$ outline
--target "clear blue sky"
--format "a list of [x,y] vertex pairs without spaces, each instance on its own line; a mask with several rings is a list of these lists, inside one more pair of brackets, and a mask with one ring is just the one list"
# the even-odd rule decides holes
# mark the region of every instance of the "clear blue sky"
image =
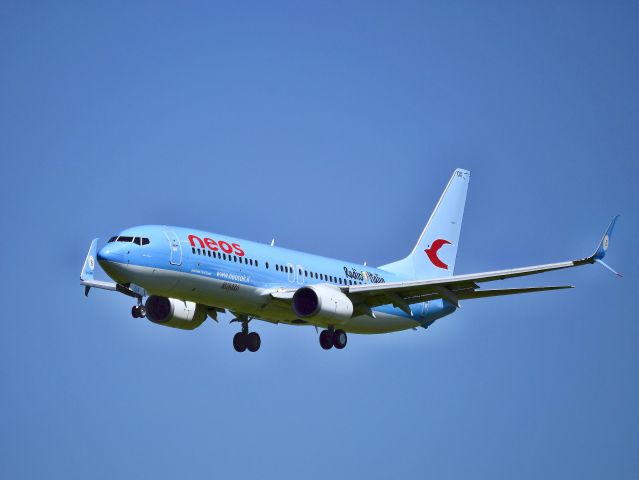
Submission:
[[[637,274],[639,110],[639,8],[635,2],[321,2],[314,6],[283,2],[169,4],[161,2],[4,2],[0,11],[0,156],[2,163],[3,325],[0,337],[0,477],[5,478],[425,478],[639,478]],[[613,214],[622,214],[607,260],[626,275],[621,281],[597,265],[513,282],[506,285],[575,284],[576,290],[464,303],[461,311],[428,329],[380,336],[351,336],[346,350],[323,352],[313,329],[257,324],[264,345],[258,354],[236,354],[230,343],[237,324],[208,322],[192,333],[173,330],[130,318],[131,299],[107,292],[93,292],[86,300],[77,278],[90,241],[136,224],[161,223],[191,226],[267,242],[275,235],[279,245],[376,265],[400,258],[411,248],[454,167],[471,169],[472,178],[456,270],[463,273],[555,261],[589,255]]]

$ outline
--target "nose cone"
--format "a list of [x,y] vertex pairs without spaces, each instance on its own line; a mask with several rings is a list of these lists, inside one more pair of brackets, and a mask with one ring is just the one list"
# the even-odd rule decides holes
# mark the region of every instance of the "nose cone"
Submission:
[[117,282],[120,283],[127,283],[129,281],[129,269],[127,251],[126,245],[114,243],[109,243],[99,250],[97,254],[97,258],[98,262],[107,275]]
[[117,245],[111,244],[107,244],[98,251],[97,256],[98,263],[99,263],[103,269],[107,263],[125,262],[125,255]]

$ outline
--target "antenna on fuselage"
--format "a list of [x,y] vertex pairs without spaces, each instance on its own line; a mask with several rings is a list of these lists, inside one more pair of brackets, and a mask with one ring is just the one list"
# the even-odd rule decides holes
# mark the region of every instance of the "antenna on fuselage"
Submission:
[[367,265],[367,261],[364,261],[363,265],[366,266]]
[[274,246],[275,242],[275,238],[273,238],[270,244],[270,246]]

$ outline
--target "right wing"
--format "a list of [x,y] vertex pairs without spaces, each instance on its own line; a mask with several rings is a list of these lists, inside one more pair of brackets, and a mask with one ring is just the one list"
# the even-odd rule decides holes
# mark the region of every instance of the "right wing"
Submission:
[[142,298],[145,294],[144,290],[134,285],[127,286],[113,282],[109,282],[97,280],[94,279],[94,272],[96,260],[97,243],[98,237],[92,241],[80,275],[80,284],[85,286],[85,296],[87,296],[91,288],[98,288],[107,290],[116,291],[135,298]]

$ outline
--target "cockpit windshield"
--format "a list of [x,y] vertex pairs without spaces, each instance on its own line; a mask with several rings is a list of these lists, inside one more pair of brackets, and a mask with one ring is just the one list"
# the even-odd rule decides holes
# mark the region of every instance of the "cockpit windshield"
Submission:
[[114,236],[109,239],[108,243],[121,242],[134,243],[138,245],[147,245],[150,243],[150,239],[146,237],[119,236]]

